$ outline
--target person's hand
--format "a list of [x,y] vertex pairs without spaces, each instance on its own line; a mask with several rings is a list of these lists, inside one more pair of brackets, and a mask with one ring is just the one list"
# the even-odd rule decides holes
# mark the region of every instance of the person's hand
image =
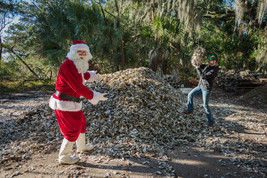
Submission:
[[194,63],[191,63],[193,67],[197,68],[200,67],[200,66]]
[[99,80],[99,78],[97,74],[96,75],[97,71],[88,71],[90,75],[90,79],[89,77],[88,82],[100,81]]
[[93,90],[94,95],[92,99],[88,101],[94,105],[97,105],[99,101],[106,101],[108,98],[103,95],[106,95],[108,93],[101,93],[94,91]]

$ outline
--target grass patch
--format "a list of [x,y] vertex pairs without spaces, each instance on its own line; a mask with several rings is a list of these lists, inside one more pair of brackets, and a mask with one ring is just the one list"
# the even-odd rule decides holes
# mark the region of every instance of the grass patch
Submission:
[[7,80],[2,80],[2,83],[1,81],[0,86],[1,94],[21,93],[23,92],[30,91],[53,91],[55,88],[56,79],[52,79],[51,81],[45,80],[39,80],[33,79],[35,80],[22,79],[18,79],[13,81]]

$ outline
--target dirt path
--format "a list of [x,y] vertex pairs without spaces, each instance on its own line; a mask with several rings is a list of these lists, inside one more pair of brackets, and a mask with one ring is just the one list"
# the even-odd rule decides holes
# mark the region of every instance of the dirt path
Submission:
[[47,103],[50,96],[51,96],[52,92],[45,92],[33,91],[31,92],[19,93],[15,94],[5,95],[0,95],[0,121],[4,121],[12,119],[14,119],[18,117],[29,110],[34,107],[37,107],[42,104]]
[[[58,165],[57,160],[58,149],[51,150],[45,154],[38,153],[38,147],[31,157],[25,157],[21,160],[9,162],[1,165],[1,169],[0,177],[266,177],[267,171],[267,158],[266,154],[267,150],[267,140],[266,136],[267,132],[266,124],[267,118],[266,111],[263,109],[241,105],[236,102],[240,97],[231,95],[220,91],[214,93],[211,99],[211,106],[217,121],[214,130],[218,127],[223,127],[227,132],[218,137],[207,136],[205,139],[192,144],[178,146],[171,150],[164,150],[165,154],[160,157],[153,157],[153,155],[137,158],[114,158],[104,155],[99,155],[94,152],[87,154],[79,154],[81,161],[77,164],[68,166],[66,165]],[[9,96],[1,96],[0,101],[1,105],[0,110],[0,121],[6,121],[13,120],[29,107],[37,107],[41,104],[47,102],[52,93],[29,92],[31,93],[20,94]],[[195,103],[201,103],[201,98],[196,98]],[[211,136],[213,130],[211,129]],[[73,150],[73,154],[76,154]]]

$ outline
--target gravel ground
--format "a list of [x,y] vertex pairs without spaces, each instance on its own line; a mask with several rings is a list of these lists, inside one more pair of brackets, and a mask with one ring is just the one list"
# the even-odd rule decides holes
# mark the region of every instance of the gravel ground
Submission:
[[11,119],[15,119],[20,116],[25,112],[27,112],[31,110],[31,109],[47,103],[49,98],[53,92],[44,92],[36,91],[33,91],[29,92],[13,94],[10,94],[0,95],[0,105],[1,103],[0,110],[0,121],[7,121]]
[[[58,145],[38,145],[35,147],[31,147],[30,153],[18,158],[14,156],[7,160],[4,160],[3,152],[0,155],[1,160],[0,177],[266,177],[267,171],[266,167],[267,163],[267,140],[266,136],[267,132],[267,123],[266,106],[261,103],[257,106],[253,103],[251,97],[244,101],[245,96],[235,96],[218,90],[213,93],[210,106],[216,118],[216,126],[208,131],[208,135],[202,139],[190,144],[182,144],[170,149],[164,150],[164,154],[161,156],[148,155],[140,158],[115,158],[95,152],[87,154],[80,155],[81,161],[77,164],[68,166],[66,165],[58,165],[57,160],[57,155],[61,140],[52,144],[58,143]],[[9,123],[15,122],[25,111],[30,111],[32,107],[37,109],[44,104],[47,104],[49,98],[53,92],[44,93],[40,92],[30,92],[21,94],[5,95],[0,96],[0,126]],[[219,137],[212,134],[218,127],[225,132]],[[257,94],[252,96],[254,101],[261,100],[261,95]],[[201,102],[201,98],[197,97],[194,101],[202,107]],[[16,147],[12,142],[8,148]],[[44,149],[49,146],[49,149]]]

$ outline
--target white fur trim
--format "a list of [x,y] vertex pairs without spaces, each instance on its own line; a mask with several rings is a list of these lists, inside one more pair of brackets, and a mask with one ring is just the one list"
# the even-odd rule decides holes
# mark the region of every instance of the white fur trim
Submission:
[[76,45],[72,45],[70,48],[70,50],[84,50],[89,51],[89,47],[85,44],[74,44]]
[[82,82],[84,86],[85,84],[84,73],[81,73],[82,77]]
[[52,96],[50,98],[49,104],[50,108],[54,110],[69,111],[80,111],[82,108],[82,102],[79,103],[70,101],[62,101],[57,99]]

